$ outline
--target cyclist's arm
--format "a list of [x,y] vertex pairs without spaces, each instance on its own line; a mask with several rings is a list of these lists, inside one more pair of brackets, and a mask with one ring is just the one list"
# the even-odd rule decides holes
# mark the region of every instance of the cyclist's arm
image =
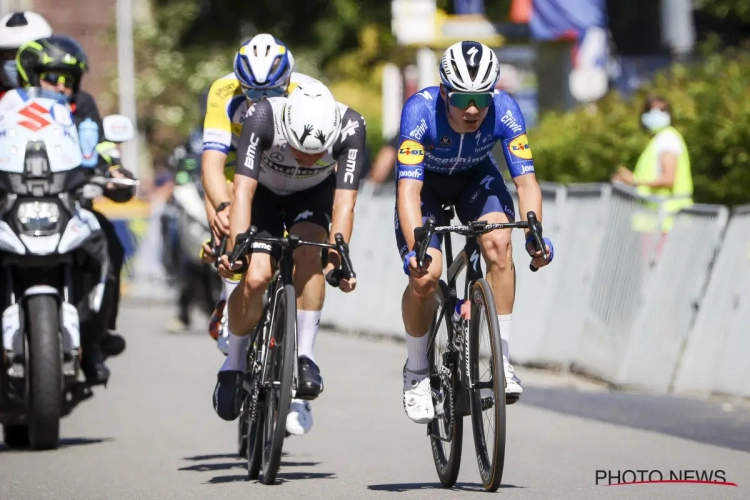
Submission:
[[[506,120],[502,123],[500,114],[498,113],[498,121],[499,133],[502,139],[503,152],[508,169],[517,191],[520,220],[527,220],[527,211],[534,211],[538,220],[542,222],[542,196],[540,187],[536,179],[532,152],[526,132],[525,121],[519,106],[514,99],[505,94],[501,100],[508,111],[505,116],[512,115],[512,120]],[[525,235],[528,236],[529,229],[525,229]]]
[[201,177],[206,197],[214,208],[224,202],[230,202],[229,192],[224,174],[224,168],[231,145],[232,136],[231,131],[231,121],[227,109],[226,89],[227,81],[219,79],[213,84],[209,91],[204,122],[203,145],[203,152],[201,161],[202,169]]
[[[396,150],[397,186],[397,210],[400,226],[409,250],[413,250],[415,245],[414,234],[414,229],[422,225],[421,198],[421,192],[424,176],[424,164],[425,150],[423,142],[416,140],[408,134],[420,125],[424,120],[429,123],[429,117],[423,113],[423,99],[412,96],[405,104],[402,113],[400,127],[400,139]],[[429,132],[425,131],[421,137],[429,137]]]
[[237,164],[234,180],[233,199],[230,208],[230,239],[227,245],[228,251],[233,248],[237,235],[246,231],[250,226],[252,218],[251,208],[254,195],[258,185],[262,152],[272,146],[274,128],[272,107],[268,102],[262,101],[253,105],[248,112],[238,143],[237,152]]
[[335,233],[340,232],[348,244],[350,240],[353,228],[354,212],[360,180],[366,158],[365,154],[366,142],[366,124],[363,117],[351,109],[347,109],[343,117],[342,121],[350,132],[343,136],[338,147],[334,147],[334,155],[337,159],[336,188],[333,206],[330,236],[330,243],[335,242]]

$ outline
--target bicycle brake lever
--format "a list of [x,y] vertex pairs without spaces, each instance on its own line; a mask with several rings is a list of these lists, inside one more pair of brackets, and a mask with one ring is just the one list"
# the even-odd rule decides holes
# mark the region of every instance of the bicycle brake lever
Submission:
[[[541,224],[538,220],[535,213],[532,211],[527,212],[527,218],[530,231],[529,231],[534,241],[534,246],[537,251],[541,251],[544,259],[548,258],[543,238],[543,230]],[[532,272],[538,271],[538,268],[531,264],[528,266]]]
[[434,218],[428,217],[423,226],[415,228],[414,231],[415,242],[417,243],[417,263],[419,268],[424,268],[424,262],[427,254],[427,250],[429,247],[429,243],[434,232],[435,222]]
[[341,233],[337,233],[335,236],[336,247],[341,259],[341,270],[343,274],[343,277],[347,279],[356,278],[356,274],[354,271],[349,254],[349,248]]

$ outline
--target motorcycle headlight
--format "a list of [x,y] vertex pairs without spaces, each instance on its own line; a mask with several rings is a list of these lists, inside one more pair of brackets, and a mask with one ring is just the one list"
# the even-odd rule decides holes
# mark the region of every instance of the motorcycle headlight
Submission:
[[17,210],[17,218],[19,222],[21,231],[26,234],[36,236],[52,234],[59,232],[60,227],[60,210],[58,204],[53,202],[39,201],[26,201],[20,203]]

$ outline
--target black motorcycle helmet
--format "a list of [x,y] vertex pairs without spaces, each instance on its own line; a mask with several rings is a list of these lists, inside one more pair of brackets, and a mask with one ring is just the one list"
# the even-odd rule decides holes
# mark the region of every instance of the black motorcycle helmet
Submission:
[[18,49],[16,60],[19,76],[19,83],[23,86],[40,87],[40,76],[58,74],[71,75],[73,80],[71,88],[74,96],[79,91],[83,75],[89,70],[87,57],[82,47],[72,38],[65,35],[53,34],[52,36],[26,43]]

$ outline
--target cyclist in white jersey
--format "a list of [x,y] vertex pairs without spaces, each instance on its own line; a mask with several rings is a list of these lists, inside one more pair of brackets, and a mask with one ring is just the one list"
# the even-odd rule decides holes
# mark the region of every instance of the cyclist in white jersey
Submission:
[[[233,201],[230,207],[230,251],[237,235],[247,230],[251,223],[258,228],[258,235],[283,236],[285,229],[304,240],[324,242],[327,236],[341,233],[346,241],[350,240],[359,181],[365,159],[366,123],[360,114],[335,100],[329,89],[319,82],[301,83],[289,97],[275,97],[256,103],[248,110],[238,145]],[[218,375],[213,400],[216,413],[225,420],[235,420],[239,414],[239,393],[246,366],[245,351],[250,337],[262,314],[262,296],[272,278],[273,265],[279,256],[267,243],[254,242],[245,262],[229,264],[227,254],[221,257],[220,270],[233,273],[244,264],[247,268],[238,287],[228,300],[230,341],[228,356]],[[297,397],[308,402],[323,392],[323,382],[313,351],[325,293],[325,284],[319,248],[306,246],[296,249],[294,283],[297,294],[298,378]],[[340,264],[338,254],[330,251],[325,274],[332,273]],[[294,434],[305,434],[313,423],[311,418],[296,431],[287,419],[287,430]],[[355,288],[356,280],[339,279],[341,291],[350,292]]]

